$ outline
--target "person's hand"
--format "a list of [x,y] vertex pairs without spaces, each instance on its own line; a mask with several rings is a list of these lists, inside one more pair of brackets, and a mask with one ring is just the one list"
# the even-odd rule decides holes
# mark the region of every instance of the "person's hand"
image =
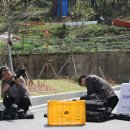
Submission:
[[6,84],[4,87],[3,91],[6,92],[9,90],[10,86],[11,85]]

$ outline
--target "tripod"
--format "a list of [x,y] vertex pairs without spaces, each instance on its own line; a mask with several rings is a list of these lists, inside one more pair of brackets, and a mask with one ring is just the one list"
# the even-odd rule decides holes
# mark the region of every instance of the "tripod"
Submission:
[[[71,54],[61,68],[57,74],[58,77],[60,73],[70,60],[71,61],[72,61],[74,69],[75,75],[77,78],[77,71],[74,58],[73,53],[73,45],[72,47],[73,41],[72,36],[70,30],[69,32],[69,36],[71,40],[70,44]],[[63,26],[65,30],[65,23]]]
[[[45,68],[47,69],[47,75],[48,73],[48,72],[49,66],[53,72],[56,78],[57,76],[57,75],[52,65],[51,64],[52,60],[48,60],[48,39],[49,35],[48,31],[45,31],[44,33],[46,41],[46,62],[42,68],[41,72],[39,73],[41,74],[39,74],[37,79],[39,80]],[[48,75],[48,77],[49,77],[49,76]]]
[[25,73],[27,77],[31,82],[32,84],[33,82],[30,75],[29,74],[29,73],[26,68],[22,59],[17,52],[11,41],[9,39],[8,43],[14,50],[18,58],[22,65],[25,69],[26,70]]
[[52,60],[48,60],[47,58],[46,62],[43,67],[37,79],[39,80],[45,68],[47,68],[47,74],[48,72],[48,71],[49,65],[52,70],[56,78],[57,76],[57,75],[54,69],[51,64]]
[[105,76],[100,66],[98,65],[96,65],[93,70],[92,70],[90,74],[94,73],[97,69],[97,74],[100,72],[103,78],[106,80]]
[[105,76],[100,66],[99,67],[99,63],[98,50],[97,45],[95,43],[96,49],[96,62],[97,64],[93,69],[90,74],[94,73],[96,70],[96,72],[98,76],[100,72],[101,74],[101,76],[106,80]]
[[76,77],[77,77],[77,72],[75,63],[74,59],[73,54],[71,54],[66,61],[57,74],[57,76],[58,76],[65,66],[71,59],[73,64],[73,65]]

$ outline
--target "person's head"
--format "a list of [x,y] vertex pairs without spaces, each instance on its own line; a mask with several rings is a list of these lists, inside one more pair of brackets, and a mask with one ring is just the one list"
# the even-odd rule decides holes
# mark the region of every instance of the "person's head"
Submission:
[[9,68],[6,66],[1,66],[0,69],[0,78],[3,79],[9,80],[13,75]]
[[86,85],[85,82],[85,78],[88,76],[84,75],[81,75],[78,80],[79,85],[81,86],[85,86]]

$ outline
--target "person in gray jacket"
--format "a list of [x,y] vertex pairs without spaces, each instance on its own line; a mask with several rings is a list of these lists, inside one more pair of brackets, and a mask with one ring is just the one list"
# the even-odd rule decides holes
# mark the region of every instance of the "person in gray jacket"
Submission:
[[[15,79],[15,74],[12,73],[8,67],[4,66],[3,66],[1,67],[0,68],[0,77],[2,78],[1,85],[1,96],[3,99],[3,105],[4,105],[6,109],[10,109],[12,104],[16,104],[18,107],[18,109],[23,109],[25,113],[28,111],[30,104],[31,106],[31,102],[30,100],[28,91],[26,86],[25,81],[21,75],[20,78]],[[9,82],[12,81],[15,83],[11,86],[9,84]]]
[[78,80],[80,86],[83,86],[87,88],[87,95],[84,96],[79,99],[81,99],[85,100],[89,99],[93,99],[93,95],[98,98],[103,100],[107,105],[109,107],[113,110],[117,104],[119,100],[112,88],[110,84],[107,81],[96,75],[91,75],[85,76],[87,75],[81,75]]

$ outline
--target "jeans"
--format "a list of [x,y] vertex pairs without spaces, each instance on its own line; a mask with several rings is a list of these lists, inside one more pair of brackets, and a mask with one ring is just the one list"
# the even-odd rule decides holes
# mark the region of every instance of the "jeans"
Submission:
[[114,109],[117,104],[119,100],[117,96],[114,96],[107,99],[107,101],[108,107],[112,108],[112,111]]

